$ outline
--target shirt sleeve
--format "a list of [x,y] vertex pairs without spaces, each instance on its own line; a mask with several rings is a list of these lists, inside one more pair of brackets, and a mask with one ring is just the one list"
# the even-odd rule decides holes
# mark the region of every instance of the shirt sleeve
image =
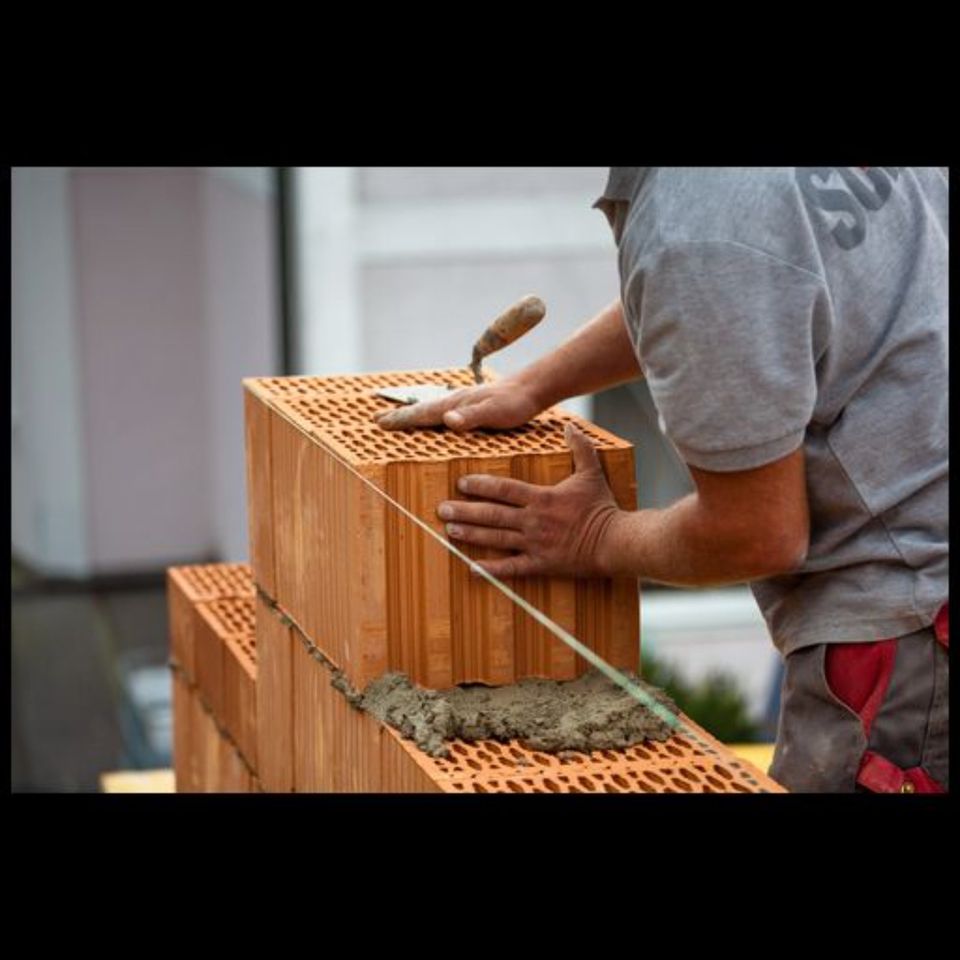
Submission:
[[728,241],[677,243],[648,256],[630,275],[624,289],[626,313],[635,327],[635,343],[664,430],[688,464],[705,470],[726,471],[752,469],[784,457],[801,446],[817,397],[813,336],[814,313],[828,294],[821,277],[756,249]]

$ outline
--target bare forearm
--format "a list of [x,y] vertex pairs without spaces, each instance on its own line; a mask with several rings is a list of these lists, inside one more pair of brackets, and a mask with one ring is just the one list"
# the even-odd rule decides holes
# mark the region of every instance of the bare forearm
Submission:
[[639,378],[642,374],[624,323],[620,300],[610,304],[556,349],[520,372],[516,378],[535,394],[543,409],[572,396],[588,394]]
[[787,572],[802,562],[802,550],[792,538],[779,539],[774,535],[758,537],[748,518],[737,519],[718,515],[707,510],[695,492],[663,510],[620,511],[613,516],[601,542],[599,559],[601,568],[608,576],[635,577],[675,586],[700,587],[746,582]]

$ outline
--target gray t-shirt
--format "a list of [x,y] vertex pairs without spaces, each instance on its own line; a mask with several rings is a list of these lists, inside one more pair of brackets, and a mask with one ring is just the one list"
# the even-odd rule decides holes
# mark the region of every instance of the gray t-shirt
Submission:
[[942,168],[866,168],[613,168],[603,197],[594,204],[606,213],[618,244],[622,302],[627,323],[665,432],[688,464],[710,471],[746,470],[770,463],[804,445],[811,524],[809,555],[797,571],[751,585],[776,645],[784,654],[820,642],[869,641],[908,633],[929,625],[948,594],[948,482],[947,181]]

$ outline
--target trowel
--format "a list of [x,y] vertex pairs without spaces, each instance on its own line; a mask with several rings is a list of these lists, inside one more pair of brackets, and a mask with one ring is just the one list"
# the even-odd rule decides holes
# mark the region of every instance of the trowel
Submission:
[[[471,361],[468,366],[476,384],[483,383],[481,365],[484,358],[514,342],[539,323],[546,314],[545,302],[533,295],[526,295],[508,308],[492,322],[473,346]],[[411,404],[430,401],[446,396],[449,392],[458,388],[451,385],[421,384],[378,389],[375,394],[405,404]]]

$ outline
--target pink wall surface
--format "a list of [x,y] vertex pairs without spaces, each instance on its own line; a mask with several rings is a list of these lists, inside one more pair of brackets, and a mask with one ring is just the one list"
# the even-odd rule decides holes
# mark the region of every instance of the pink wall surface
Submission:
[[72,171],[79,363],[87,464],[87,518],[91,564],[98,572],[155,567],[161,562],[209,555],[214,547],[208,479],[210,430],[207,372],[208,346],[204,323],[203,253],[200,226],[202,172],[194,169],[129,169]]
[[277,318],[275,223],[270,198],[250,191],[223,176],[207,174],[204,183],[204,251],[205,309],[208,344],[208,386],[211,420],[217,426],[210,438],[212,459],[210,475],[211,519],[217,553],[224,561],[239,562],[248,559],[248,533],[246,520],[244,426],[241,377],[269,375],[279,372],[279,322]]

